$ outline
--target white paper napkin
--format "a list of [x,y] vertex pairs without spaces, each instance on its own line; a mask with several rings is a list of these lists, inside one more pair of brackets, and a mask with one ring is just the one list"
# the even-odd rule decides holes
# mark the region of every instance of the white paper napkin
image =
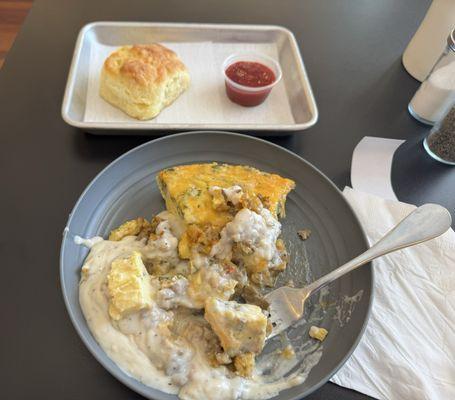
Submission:
[[154,119],[146,121],[139,121],[130,117],[105,101],[99,96],[99,83],[100,71],[105,60],[118,46],[108,46],[98,43],[93,43],[90,54],[90,62],[84,122],[124,122],[144,124],[168,123],[172,124],[191,123],[280,124],[293,124],[294,120],[291,110],[286,90],[282,81],[278,83],[264,103],[256,107],[246,108],[233,103],[226,97],[222,69],[222,63],[230,54],[240,52],[254,52],[267,55],[275,59],[279,59],[276,45],[272,43],[223,43],[201,42],[190,42],[186,43],[161,43],[176,52],[188,68],[191,79],[190,87],[171,105],[165,109]]
[[[366,330],[358,346],[348,361],[332,379],[334,383],[353,389],[379,399],[396,400],[432,399],[437,400],[455,399],[455,232],[450,230],[442,236],[431,241],[393,253],[374,261],[375,284],[372,311]],[[371,245],[378,240],[398,222],[415,209],[415,206],[387,199],[346,188],[344,194],[358,216]]]

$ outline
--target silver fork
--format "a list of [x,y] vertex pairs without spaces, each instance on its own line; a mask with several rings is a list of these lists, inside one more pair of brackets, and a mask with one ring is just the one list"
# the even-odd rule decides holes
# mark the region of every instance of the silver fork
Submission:
[[452,219],[448,210],[441,206],[434,204],[426,204],[419,207],[399,223],[380,240],[365,252],[348,262],[303,288],[281,287],[264,296],[270,305],[270,318],[273,325],[273,329],[268,339],[283,331],[301,318],[304,311],[305,302],[310,295],[342,276],[374,259],[403,248],[411,246],[438,237],[450,228]]

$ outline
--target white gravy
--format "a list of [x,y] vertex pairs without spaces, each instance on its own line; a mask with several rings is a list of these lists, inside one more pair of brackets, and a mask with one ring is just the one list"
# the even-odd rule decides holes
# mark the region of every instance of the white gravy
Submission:
[[[318,361],[320,355],[313,355],[314,363],[306,363],[284,379],[282,374],[300,362],[295,359],[290,363],[281,356],[273,353],[265,356],[263,362],[259,359],[253,377],[249,379],[238,376],[224,366],[211,367],[205,352],[218,341],[200,312],[183,307],[172,308],[170,293],[158,295],[160,288],[159,279],[152,279],[151,283],[154,300],[151,308],[130,315],[116,322],[109,317],[106,282],[111,264],[116,258],[129,256],[133,250],[141,252],[144,258],[169,259],[171,263],[182,262],[176,260],[178,232],[174,221],[165,220],[157,226],[161,237],[153,243],[146,244],[146,239],[138,240],[134,235],[115,242],[99,238],[87,239],[78,238],[77,242],[92,248],[82,268],[82,276],[79,289],[79,298],[81,307],[90,329],[97,341],[111,359],[126,373],[146,385],[167,393],[177,394],[183,400],[214,400],[265,399],[277,395],[280,391],[303,382],[312,366]],[[272,259],[271,243],[275,241],[280,231],[280,224],[271,217],[242,210],[233,222],[227,233],[221,239],[218,248],[224,252],[238,236],[251,241],[268,259]],[[172,288],[175,295],[182,296],[179,300],[183,303],[186,288],[183,281]],[[270,369],[272,358],[279,367],[273,375],[263,373]]]

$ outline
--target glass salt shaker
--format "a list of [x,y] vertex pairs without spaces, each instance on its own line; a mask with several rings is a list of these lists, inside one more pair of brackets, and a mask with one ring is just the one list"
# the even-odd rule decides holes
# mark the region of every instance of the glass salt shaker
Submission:
[[438,60],[428,76],[423,82],[408,105],[408,110],[412,116],[421,122],[429,125],[433,125],[445,115],[451,107],[455,99],[455,28],[448,37],[446,49]]
[[424,140],[423,145],[428,154],[436,160],[449,165],[455,165],[455,101],[454,101],[446,114],[434,125],[429,134]]

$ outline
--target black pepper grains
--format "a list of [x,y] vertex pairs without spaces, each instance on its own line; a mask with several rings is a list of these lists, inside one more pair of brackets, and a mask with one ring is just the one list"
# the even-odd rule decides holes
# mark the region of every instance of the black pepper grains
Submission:
[[445,161],[451,163],[455,163],[455,108],[453,106],[443,119],[440,124],[438,124],[426,139],[429,150],[435,155]]

